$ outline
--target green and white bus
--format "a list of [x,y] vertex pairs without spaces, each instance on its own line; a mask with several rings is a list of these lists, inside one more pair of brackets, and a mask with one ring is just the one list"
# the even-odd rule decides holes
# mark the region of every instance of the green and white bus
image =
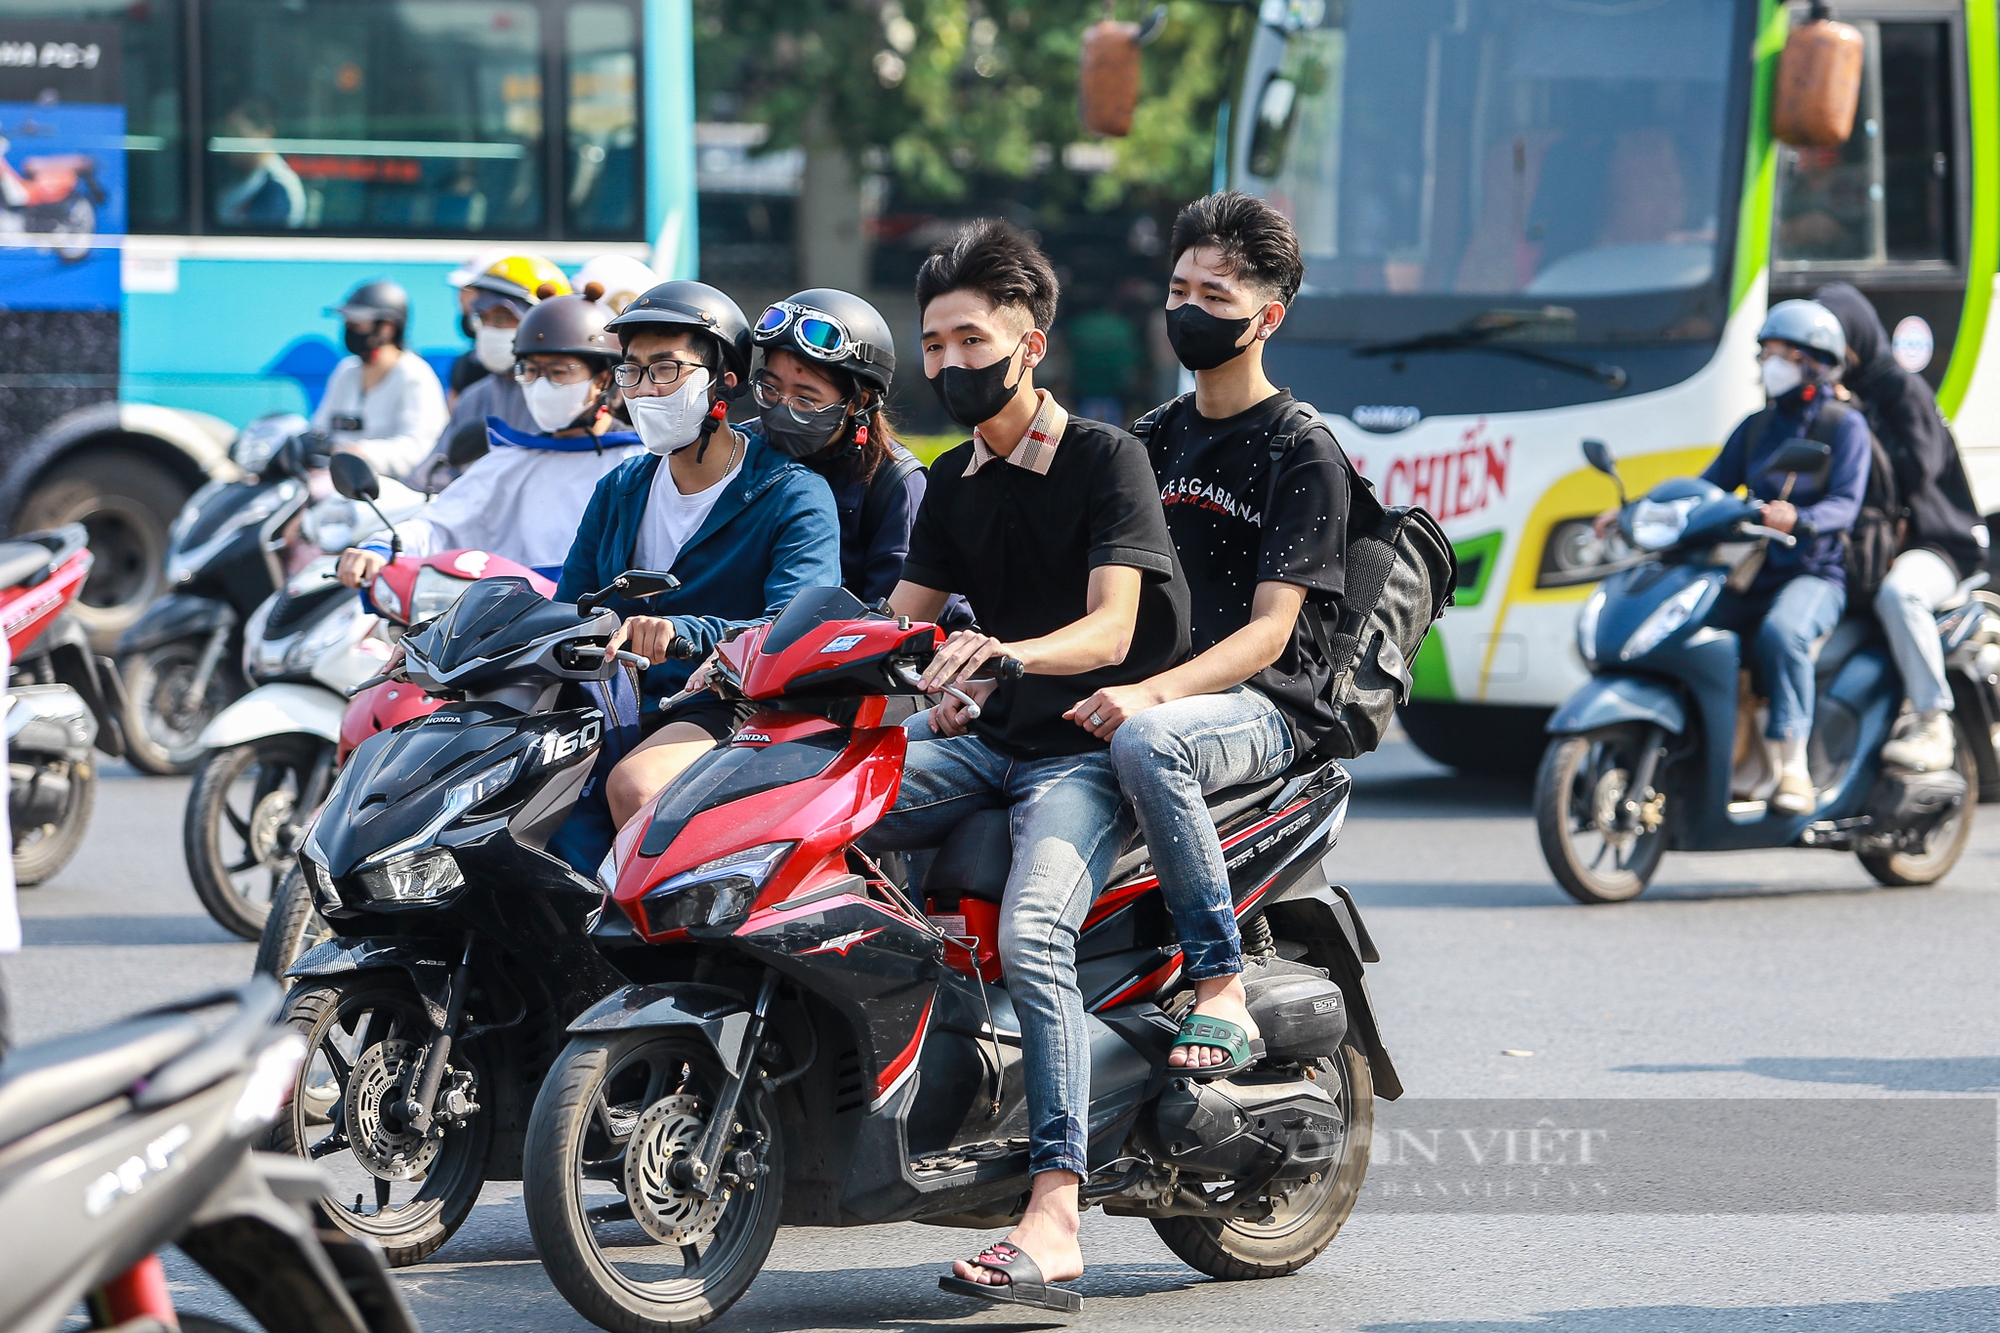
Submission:
[[1541,720],[1585,678],[1572,623],[1608,551],[1590,535],[1588,518],[1614,501],[1611,481],[1583,465],[1582,439],[1607,441],[1634,488],[1702,468],[1735,424],[1760,405],[1753,337],[1769,304],[1843,279],[1874,300],[1906,366],[1929,377],[1953,426],[1983,512],[2000,509],[2000,354],[1986,338],[2000,244],[2000,47],[1994,0],[1867,0],[1838,11],[1863,37],[1862,80],[1852,136],[1835,148],[1790,148],[1770,134],[1775,68],[1798,12],[1768,0],[1263,0],[1221,136],[1218,178],[1270,200],[1298,224],[1307,263],[1306,287],[1269,354],[1275,376],[1324,411],[1388,504],[1423,503],[1445,523],[1462,566],[1456,604],[1419,656],[1406,729],[1433,758],[1468,767],[1527,769],[1542,749]]
[[9,531],[84,521],[98,557],[80,609],[105,642],[160,590],[167,526],[197,485],[230,469],[227,450],[236,428],[265,412],[309,412],[341,354],[339,324],[323,313],[358,282],[386,275],[412,293],[409,345],[443,371],[466,346],[448,274],[478,249],[502,243],[572,268],[603,252],[630,252],[670,276],[691,276],[696,256],[691,0],[0,0],[0,522]]

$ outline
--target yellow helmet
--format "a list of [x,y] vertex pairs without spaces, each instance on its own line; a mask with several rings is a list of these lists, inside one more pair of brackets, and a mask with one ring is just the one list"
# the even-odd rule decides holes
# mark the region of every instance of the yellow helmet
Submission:
[[572,290],[568,279],[561,269],[549,260],[533,254],[511,254],[491,264],[465,284],[468,288],[496,293],[532,304],[546,295],[569,295]]

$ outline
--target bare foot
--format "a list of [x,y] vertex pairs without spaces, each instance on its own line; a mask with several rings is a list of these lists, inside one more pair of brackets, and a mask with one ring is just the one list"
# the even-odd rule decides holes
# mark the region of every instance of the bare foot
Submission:
[[[1035,1262],[1047,1282],[1069,1282],[1083,1275],[1084,1267],[1078,1237],[1077,1176],[1072,1172],[1054,1171],[1035,1175],[1031,1199],[1021,1221],[1004,1239]],[[968,1260],[954,1261],[953,1272],[958,1278],[985,1285],[1006,1285],[1006,1275]]]
[[[1197,1002],[1192,1013],[1233,1023],[1243,1028],[1247,1038],[1253,1039],[1262,1035],[1247,1010],[1247,999],[1240,974],[1195,982]],[[1168,1066],[1178,1068],[1200,1068],[1228,1064],[1231,1057],[1228,1052],[1220,1047],[1205,1045],[1183,1045],[1172,1050],[1168,1058]]]

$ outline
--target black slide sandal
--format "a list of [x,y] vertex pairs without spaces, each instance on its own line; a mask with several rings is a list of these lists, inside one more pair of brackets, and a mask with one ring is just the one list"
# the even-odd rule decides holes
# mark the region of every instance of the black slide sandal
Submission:
[[1008,1242],[1000,1241],[981,1252],[971,1263],[1005,1275],[1008,1280],[1005,1284],[985,1284],[949,1275],[940,1278],[939,1287],[942,1291],[998,1303],[1010,1303],[1065,1313],[1078,1313],[1081,1307],[1081,1298],[1077,1293],[1047,1284],[1039,1267],[1026,1253]]

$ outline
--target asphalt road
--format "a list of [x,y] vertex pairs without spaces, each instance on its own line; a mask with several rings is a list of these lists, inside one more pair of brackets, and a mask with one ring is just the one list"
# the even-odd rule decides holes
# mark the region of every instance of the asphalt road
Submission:
[[[1328,867],[1356,893],[1384,958],[1368,980],[1409,1095],[1395,1113],[1418,1134],[1378,1144],[1367,1195],[1334,1246],[1298,1276],[1254,1284],[1213,1283],[1179,1264],[1142,1220],[1087,1216],[1083,1327],[1369,1330],[1373,1333],[1497,1333],[1526,1326],[1556,1333],[1748,1333],[1752,1330],[2000,1329],[2000,1215],[1994,1211],[1992,1111],[2000,1082],[2000,807],[1984,806],[1969,854],[1941,888],[1879,890],[1851,857],[1818,851],[1668,857],[1654,888],[1635,904],[1585,910],[1562,896],[1541,867],[1524,788],[1457,779],[1396,744],[1358,764],[1354,814]],[[110,774],[84,851],[56,881],[23,895],[27,950],[5,964],[21,1040],[71,1031],[247,973],[253,951],[208,922],[187,884],[178,843],[185,782]],[[938,1293],[936,1274],[980,1240],[974,1233],[907,1225],[852,1231],[782,1232],[762,1277],[717,1330],[878,1330],[1055,1328]],[[513,1186],[494,1186],[451,1244],[402,1279],[426,1330],[585,1330],[541,1273]],[[1683,1126],[1675,1156],[1635,1167],[1646,1185],[1581,1212],[1573,1196],[1529,1190],[1504,1213],[1491,1211],[1493,1173],[1451,1161],[1450,1143],[1494,1145],[1493,1126],[1575,1126],[1616,1112]],[[1751,1136],[1701,1128],[1707,1099],[1786,1099],[1753,1111]],[[219,1313],[219,1296],[185,1261],[170,1266],[184,1308]],[[1972,1126],[1944,1127],[1894,1098],[1958,1099]],[[1447,1161],[1433,1172],[1422,1158],[1425,1124],[1444,1127]],[[1509,1179],[1576,1182],[1577,1172],[1543,1166]],[[1678,1189],[1693,1201],[1668,1214],[1657,1201]],[[1882,1163],[1896,1178],[1884,1186],[1861,1179]],[[1562,1099],[1640,1099],[1610,1108]],[[1511,1099],[1446,1107],[1427,1099]]]

